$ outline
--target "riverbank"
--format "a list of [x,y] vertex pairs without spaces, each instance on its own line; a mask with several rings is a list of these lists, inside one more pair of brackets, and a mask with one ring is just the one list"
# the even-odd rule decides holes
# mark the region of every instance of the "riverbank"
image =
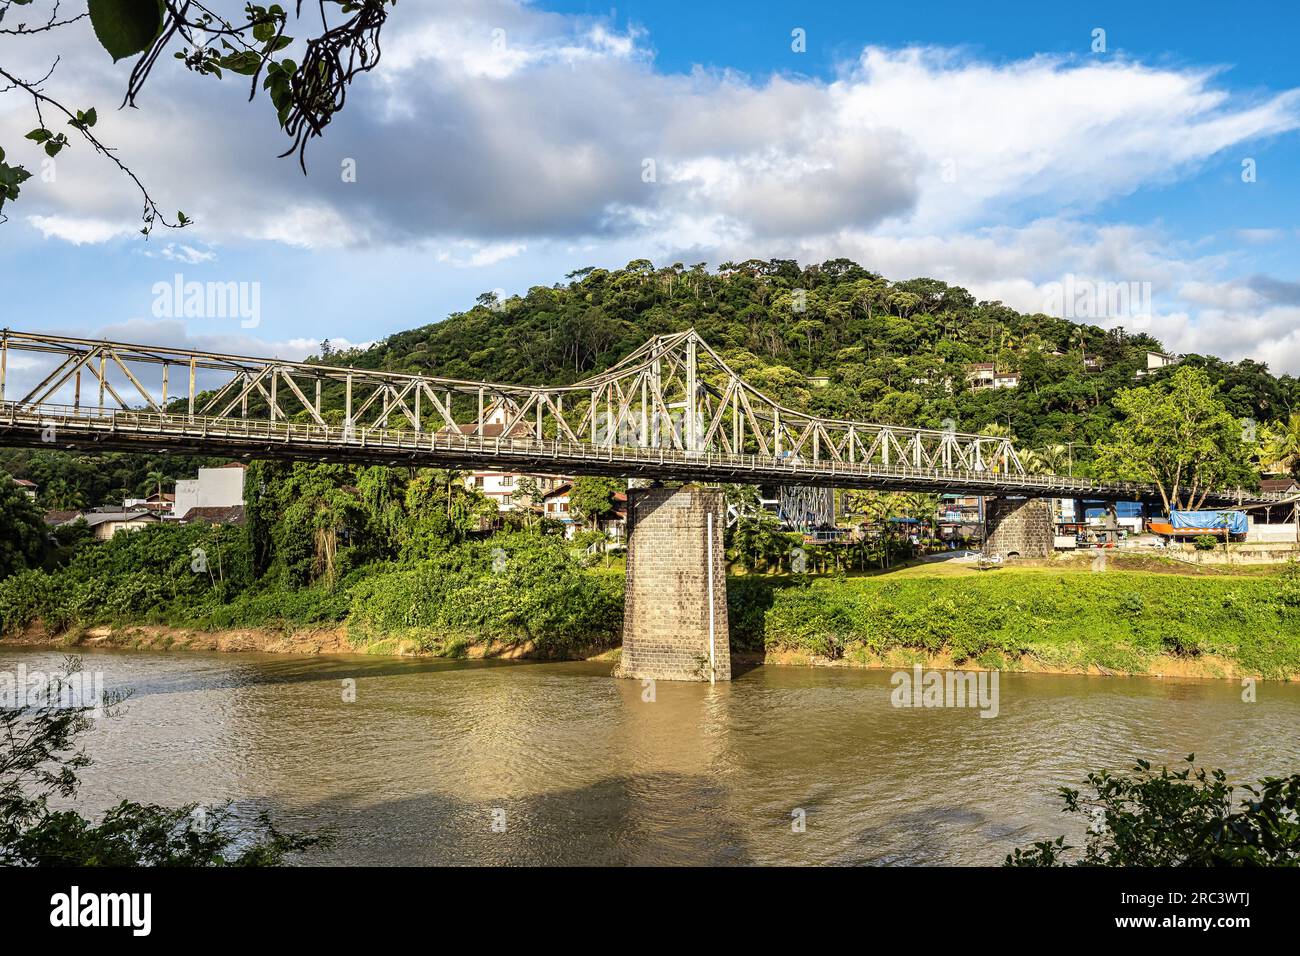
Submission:
[[[0,638],[0,645],[64,650],[93,649],[182,652],[254,653],[293,656],[325,656],[360,655],[375,657],[446,659],[447,655],[422,649],[415,641],[393,641],[387,644],[355,646],[348,641],[345,629],[311,629],[291,632],[263,629],[240,629],[216,632],[152,625],[131,625],[113,628],[104,626],[49,635],[38,628],[29,633]],[[798,649],[776,647],[762,651],[733,651],[733,666],[740,670],[755,666],[802,667],[898,670],[920,665],[928,669],[998,670],[1002,672],[1116,677],[1135,676],[1207,679],[1269,678],[1238,666],[1234,661],[1212,655],[1189,658],[1161,654],[1151,657],[1140,670],[1115,669],[1099,664],[1052,664],[1028,655],[1002,662],[1001,667],[987,667],[970,660],[959,662],[948,652],[930,653],[900,648],[880,655],[863,650],[836,659]],[[558,656],[540,651],[529,643],[509,645],[467,644],[459,659],[530,660],[576,660],[616,664],[621,649],[591,649],[586,653]],[[1298,675],[1281,678],[1295,680]]]
[[[873,577],[732,577],[728,584],[731,647],[736,663],[897,669],[914,665],[1035,673],[1300,680],[1300,577],[1295,573],[1224,576],[1117,571],[1097,572],[1063,566],[964,574],[916,567]],[[479,617],[494,622],[486,634],[470,625],[450,638],[420,626],[386,625],[383,606],[332,623],[303,625],[280,619],[259,627],[210,627],[129,621],[47,630],[39,620],[1,639],[2,643],[51,646],[303,654],[452,658],[618,660],[616,621],[606,619],[597,635],[554,642],[499,626],[489,605]],[[613,600],[619,582],[602,573],[600,591]]]
[[[24,571],[0,581],[0,632],[6,640],[72,646],[462,658],[604,659],[616,656],[622,628],[624,574],[556,536],[522,531],[452,546],[423,559],[380,559],[342,568],[336,577],[297,582],[284,573],[253,574],[246,536],[231,533],[209,541],[210,529],[184,526],[149,529],[88,547],[57,571]],[[1065,558],[979,572],[973,563],[936,557],[884,572],[820,575],[730,575],[727,586],[730,646],[738,661],[890,668],[914,664],[1060,673],[1174,674],[1210,677],[1300,678],[1300,565],[1275,570],[1191,568],[1160,557],[1105,553],[1086,560]]]

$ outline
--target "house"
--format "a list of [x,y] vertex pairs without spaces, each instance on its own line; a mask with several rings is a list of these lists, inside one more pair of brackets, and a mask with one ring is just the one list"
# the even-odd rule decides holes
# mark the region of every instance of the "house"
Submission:
[[46,512],[44,516],[44,523],[52,527],[58,527],[72,524],[83,517],[84,513],[82,510],[71,509],[73,510],[51,510]]
[[153,512],[141,509],[128,510],[120,508],[97,508],[85,513],[83,517],[96,540],[108,540],[121,531],[133,531],[160,522],[162,517]]
[[34,483],[25,479],[12,478],[12,484],[20,488],[29,498],[34,500],[37,496],[37,492],[38,486]]
[[1145,352],[1146,368],[1137,370],[1135,374],[1140,378],[1153,373],[1159,369],[1177,364],[1180,360],[1179,356],[1149,350]]
[[948,542],[952,542],[979,537],[981,533],[983,513],[982,499],[975,495],[942,494],[936,512],[936,525],[939,538]]
[[156,511],[162,514],[169,514],[173,512],[175,501],[175,495],[165,493],[160,495],[156,492],[144,498],[126,498],[123,503],[124,509],[143,509]]
[[[571,482],[567,481],[559,485],[543,496],[543,513],[546,518],[559,521],[564,525],[564,534],[567,539],[572,539],[577,532],[588,526],[571,511],[570,502]],[[613,497],[615,510],[613,514],[598,521],[598,527],[612,541],[621,541],[625,538],[627,502],[626,493],[618,492]]]
[[1020,377],[1018,373],[1010,372],[998,372],[995,363],[975,363],[967,367],[967,379],[972,389],[977,390],[996,388],[1013,388],[1018,386],[1020,382]]
[[507,429],[509,416],[505,407],[497,403],[484,413],[482,425],[477,422],[453,426],[444,426],[438,430],[438,436],[462,435],[468,438],[476,438],[480,436],[486,439],[508,438],[526,440],[534,437],[533,432],[526,422],[520,421]]
[[1263,493],[1300,494],[1300,480],[1289,477],[1281,477],[1279,478],[1267,478],[1260,481],[1260,489]]
[[[1250,516],[1251,521],[1267,525],[1279,519],[1283,522],[1295,515],[1295,505],[1289,502],[1253,511]],[[1260,483],[1260,491],[1268,493],[1278,493],[1290,496],[1300,496],[1300,480],[1288,477],[1262,479]],[[1289,540],[1300,540],[1300,537],[1293,535]]]
[[196,479],[177,481],[169,517],[181,520],[192,508],[225,508],[244,504],[244,481],[246,468],[242,463],[233,462],[216,468],[199,468]]
[[237,525],[242,526],[245,522],[245,507],[242,503],[238,505],[213,507],[209,506],[203,506],[191,508],[178,519],[181,524],[188,524],[199,523],[209,525]]
[[529,478],[536,484],[539,492],[543,497],[546,493],[571,480],[565,477],[550,475],[528,475],[520,473],[495,471],[474,471],[465,478],[465,486],[470,489],[479,491],[495,502],[499,512],[504,512],[541,505],[541,501],[533,501],[528,496],[519,494],[522,479]]
[[1101,370],[1103,363],[1101,356],[1093,354],[1084,354],[1083,359],[1084,370],[1091,371]]

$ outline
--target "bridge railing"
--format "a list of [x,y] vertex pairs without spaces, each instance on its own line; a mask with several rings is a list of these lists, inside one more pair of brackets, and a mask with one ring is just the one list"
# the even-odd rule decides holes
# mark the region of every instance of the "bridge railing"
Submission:
[[[517,465],[512,459],[552,459],[559,467],[597,461],[629,466],[634,471],[650,466],[681,466],[682,473],[703,474],[714,471],[732,476],[748,472],[758,481],[776,481],[789,484],[817,484],[819,478],[834,484],[836,479],[872,479],[904,485],[950,486],[975,489],[1043,492],[1043,496],[1086,497],[1092,492],[1141,498],[1154,495],[1152,486],[1130,482],[1097,483],[1081,478],[945,468],[917,468],[904,464],[886,465],[823,459],[816,461],[793,455],[731,454],[715,450],[686,451],[666,446],[602,445],[556,439],[486,436],[445,429],[430,431],[234,418],[219,418],[130,410],[112,410],[53,404],[26,406],[0,402],[0,423],[40,430],[53,428],[51,443],[58,446],[60,428],[76,434],[139,434],[157,439],[234,440],[259,447],[276,444],[334,449],[343,448],[380,450],[400,455],[445,452]],[[1270,494],[1244,493],[1252,501],[1271,500]]]

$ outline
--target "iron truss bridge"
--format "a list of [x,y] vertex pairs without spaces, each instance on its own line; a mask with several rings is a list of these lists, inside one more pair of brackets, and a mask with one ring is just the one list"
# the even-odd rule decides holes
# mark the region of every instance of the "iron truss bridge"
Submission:
[[[0,331],[0,444],[89,452],[106,450],[498,470],[658,479],[957,493],[1158,501],[1157,491],[1147,484],[1111,483],[1027,473],[1011,440],[999,437],[823,418],[779,404],[745,381],[693,330],[654,338],[605,371],[565,387],[519,386],[5,330]],[[1285,498],[1235,490],[1213,493],[1206,504],[1231,505]],[[22,397],[10,396],[22,378]]]

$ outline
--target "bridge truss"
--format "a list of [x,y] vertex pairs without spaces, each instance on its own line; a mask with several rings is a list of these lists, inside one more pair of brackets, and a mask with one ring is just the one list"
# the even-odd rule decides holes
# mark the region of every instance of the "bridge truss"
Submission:
[[[73,449],[165,450],[177,453],[502,469],[711,481],[962,492],[1151,499],[1154,489],[1134,484],[1099,485],[1082,479],[1028,474],[1010,438],[825,418],[778,403],[746,381],[693,330],[653,338],[609,369],[564,387],[523,386],[5,330],[0,333],[0,443]],[[1241,493],[1224,494],[1221,503],[1242,500]],[[15,373],[27,378],[18,390]]]

